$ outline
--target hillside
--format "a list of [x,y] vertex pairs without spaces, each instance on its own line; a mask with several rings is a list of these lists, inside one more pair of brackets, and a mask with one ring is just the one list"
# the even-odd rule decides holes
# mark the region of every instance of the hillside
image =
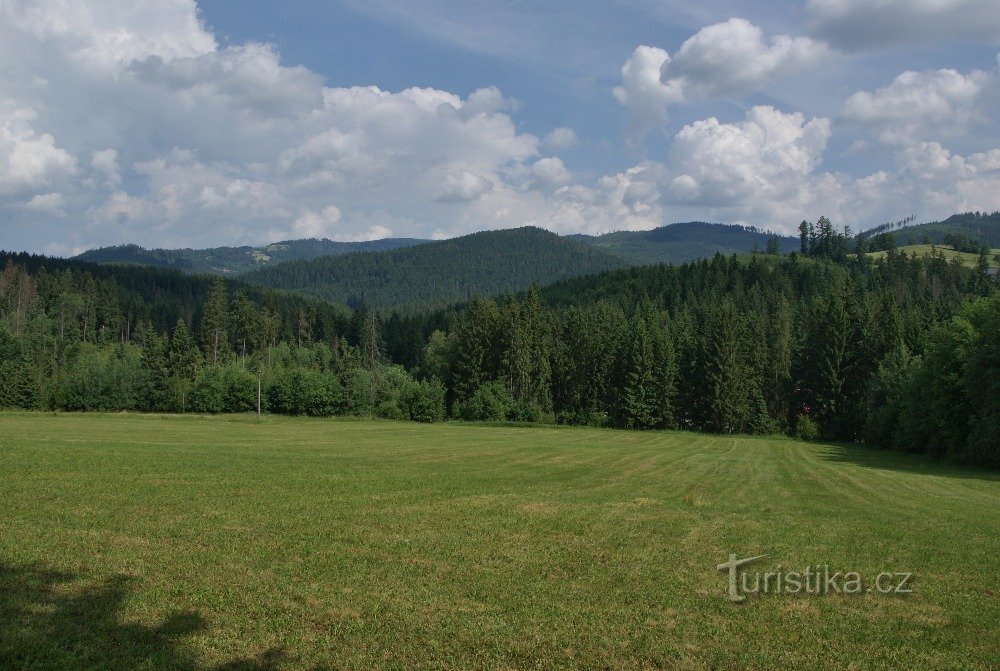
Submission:
[[[938,244],[912,244],[899,247],[896,250],[910,256],[915,255],[919,257],[925,257],[940,253],[950,261],[957,258],[967,267],[972,268],[977,266],[979,258],[978,254],[967,252],[960,252],[949,246]],[[993,248],[988,258],[992,267],[1000,266],[1000,249]],[[888,252],[882,251],[867,253],[870,258],[884,258]]]
[[378,240],[355,242],[339,242],[326,239],[307,239],[283,241],[260,247],[243,246],[200,249],[148,249],[132,244],[99,248],[87,251],[73,258],[96,263],[129,263],[181,270],[185,272],[234,275],[292,260],[302,260],[361,251],[382,251],[422,244],[424,240],[405,238],[390,238]]
[[482,232],[453,239],[383,252],[368,252],[290,262],[248,273],[245,281],[285,289],[352,306],[368,305],[378,307],[436,307],[467,300],[474,295],[495,295],[525,288],[534,283],[547,284],[564,279],[629,266],[628,261],[599,248],[534,227]]
[[[52,320],[64,326],[62,335],[69,340],[74,332],[86,341],[87,333],[118,334],[112,338],[127,340],[140,324],[152,326],[155,331],[162,333],[172,330],[179,317],[196,330],[200,325],[205,307],[216,278],[169,269],[136,265],[98,264],[75,259],[66,259],[0,251],[0,296],[21,286],[27,299],[23,306],[24,314],[29,318],[35,310],[47,311],[50,316],[39,322],[40,327]],[[322,340],[345,334],[349,330],[351,313],[343,306],[268,288],[249,285],[234,279],[222,278],[222,282],[230,299],[240,292],[258,309],[264,309],[274,317],[275,338],[290,338],[302,327],[307,327],[312,337]]]
[[890,232],[894,237],[897,245],[923,245],[947,243],[946,236],[962,235],[971,240],[995,248],[1000,247],[1000,212],[987,213],[972,212],[953,215],[942,221],[898,227],[884,225],[865,232],[867,237],[873,237],[879,233]]
[[777,237],[782,254],[798,249],[798,238],[786,236],[777,236],[753,227],[695,222],[672,224],[647,231],[619,231],[597,236],[578,235],[572,237],[598,248],[625,258],[637,264],[680,263],[710,257],[717,253],[728,254],[750,252],[756,247],[762,250],[766,249],[769,238]]

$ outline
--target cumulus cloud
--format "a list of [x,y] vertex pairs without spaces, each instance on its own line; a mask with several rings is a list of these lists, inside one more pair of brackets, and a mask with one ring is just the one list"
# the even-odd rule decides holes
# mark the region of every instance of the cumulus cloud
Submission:
[[741,18],[733,18],[725,22],[705,27],[682,44],[672,59],[663,65],[661,78],[666,82],[676,81],[683,86],[686,96],[693,98],[709,98],[744,93],[758,89],[777,78],[799,72],[815,66],[827,53],[826,46],[809,38],[778,35],[766,41],[762,29]]
[[[9,239],[28,247],[48,225],[49,237],[69,236],[68,247],[132,240],[147,245],[203,245],[257,242],[281,236],[320,235],[348,238],[395,229],[406,235],[427,235],[423,222],[460,221],[459,209],[486,197],[505,180],[529,170],[539,156],[540,139],[519,131],[512,117],[519,105],[492,86],[462,96],[438,89],[414,88],[392,92],[373,87],[330,87],[309,68],[284,66],[274,45],[247,43],[222,47],[200,22],[192,0],[80,2],[0,0],[0,91],[0,213],[8,220]],[[61,193],[63,209],[85,223],[69,231],[43,217],[46,194]],[[571,145],[573,132],[563,128],[552,134],[552,147]],[[490,218],[505,226],[519,224],[493,212]]]
[[577,144],[578,140],[576,133],[572,128],[564,127],[557,127],[545,136],[543,143],[546,148],[552,151],[564,151],[572,148]]
[[542,188],[550,188],[563,186],[569,183],[572,179],[571,173],[567,170],[561,159],[554,157],[547,157],[538,160],[531,167],[531,181],[532,185]]
[[895,146],[905,146],[918,139],[956,135],[968,132],[975,124],[988,122],[990,116],[984,106],[984,95],[989,87],[997,87],[998,72],[974,71],[965,75],[950,68],[920,72],[908,71],[901,74],[890,84],[873,92],[860,91],[850,96],[844,105],[842,116],[846,119],[875,129],[882,143]]
[[818,165],[831,133],[830,120],[822,118],[806,121],[802,114],[786,114],[768,106],[758,106],[749,110],[744,121],[727,125],[712,118],[686,126],[677,134],[671,145],[668,166],[673,176],[670,193],[680,201],[727,205],[758,198],[784,200],[796,190],[800,176],[811,174]]
[[667,107],[691,100],[702,100],[752,92],[781,77],[797,73],[814,66],[827,54],[826,46],[809,38],[778,35],[767,41],[762,29],[741,18],[733,18],[725,22],[707,26],[685,41],[672,57],[662,49],[645,46],[638,47],[623,68],[621,86],[614,88],[614,96],[629,110],[632,129],[642,132],[667,120]]
[[847,224],[858,228],[916,213],[929,221],[959,211],[1000,209],[1000,149],[965,156],[953,153],[937,142],[918,142],[894,149],[896,171],[881,170],[861,177],[821,170],[823,154],[831,133],[831,122],[824,118],[807,119],[802,115],[785,113],[767,106],[753,107],[739,123],[721,123],[713,118],[686,125],[672,140],[667,161],[656,171],[654,187],[660,191],[659,206],[681,219],[710,215],[717,220],[747,223],[794,235],[795,222],[827,215],[839,225]]
[[290,237],[305,238],[322,238],[336,233],[336,226],[341,220],[341,211],[336,206],[330,205],[319,212],[307,211],[295,219],[293,223]]
[[39,189],[46,189],[61,178],[71,175],[76,172],[76,159],[63,148],[57,146],[52,133],[35,131],[34,124],[38,115],[32,108],[18,108],[7,110],[0,109],[0,194],[17,196],[37,193]]
[[[490,86],[463,95],[427,87],[388,91],[372,86],[332,87],[309,68],[284,65],[274,45],[249,43],[220,46],[199,19],[193,0],[106,0],[95,2],[0,0],[0,206],[5,246],[66,250],[125,241],[158,246],[209,246],[317,236],[348,240],[396,235],[448,237],[486,228],[537,225],[557,231],[598,233],[616,229],[648,229],[677,219],[712,219],[788,229],[800,219],[825,214],[852,225],[882,221],[917,211],[938,217],[956,209],[989,209],[997,205],[999,150],[954,154],[935,135],[949,124],[973,127],[977,110],[989,108],[995,73],[920,72],[849,101],[842,116],[882,132],[893,124],[905,126],[919,141],[889,145],[896,167],[860,178],[821,169],[832,126],[829,121],[757,106],[733,124],[710,118],[685,125],[654,160],[581,182],[555,154],[575,145],[576,133],[557,127],[542,140],[519,129],[518,104]],[[625,65],[616,93],[638,133],[666,121],[669,107],[691,101],[742,94],[813,65],[824,52],[822,45],[805,38],[767,36],[752,24],[736,19],[699,30],[672,55],[654,47],[639,47]]]
[[434,200],[444,203],[457,203],[475,200],[493,190],[494,184],[489,178],[464,170],[457,173],[450,173],[446,175]]
[[994,42],[1000,41],[1000,13],[995,0],[859,0],[809,0],[806,4],[809,26],[814,34],[841,48],[856,49],[884,46],[892,44],[959,39],[982,39]]
[[684,102],[683,83],[676,80],[664,83],[661,79],[662,68],[671,60],[668,52],[659,48],[641,45],[635,49],[631,56],[621,69],[621,84],[613,89],[613,96],[628,110],[630,130],[634,133],[642,133],[651,128],[666,123],[668,116],[667,107]]

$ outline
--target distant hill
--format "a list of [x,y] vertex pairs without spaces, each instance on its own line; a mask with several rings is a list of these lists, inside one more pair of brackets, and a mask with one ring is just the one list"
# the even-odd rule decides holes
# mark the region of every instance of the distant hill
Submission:
[[[188,325],[197,327],[215,277],[150,266],[130,264],[99,264],[77,259],[58,258],[0,250],[0,269],[10,263],[21,267],[35,276],[43,269],[56,286],[65,285],[67,295],[81,292],[88,300],[68,300],[65,305],[67,323],[114,321],[123,329],[134,330],[139,323],[150,325],[159,333],[172,331],[178,318],[183,318]],[[352,313],[342,306],[287,292],[247,284],[239,278],[222,278],[231,299],[239,290],[258,308],[265,306],[275,314],[278,337],[289,339],[300,330],[300,319],[306,318],[312,337],[330,342],[336,337],[350,333]],[[88,315],[87,304],[102,295],[106,300],[96,311],[91,308]]]
[[308,239],[284,241],[258,247],[245,246],[202,249],[148,249],[132,244],[99,248],[84,252],[73,258],[96,263],[128,263],[180,270],[187,272],[227,275],[238,275],[260,268],[292,260],[301,260],[360,251],[382,251],[422,244],[425,240],[405,238],[390,238],[380,240],[356,242],[339,242],[326,239]]
[[673,223],[648,231],[620,231],[597,236],[576,235],[571,237],[630,260],[636,264],[681,263],[713,256],[717,253],[727,254],[751,252],[755,246],[761,250],[765,250],[769,238],[777,237],[782,254],[793,251],[800,246],[796,237],[778,236],[753,227],[697,222]]
[[971,212],[953,215],[942,221],[897,227],[884,225],[864,232],[867,237],[872,237],[881,232],[891,232],[898,245],[944,244],[946,236],[960,234],[969,239],[993,248],[1000,248],[1000,212],[987,213]]
[[251,272],[242,278],[249,282],[293,291],[353,306],[368,305],[376,307],[439,307],[467,300],[474,295],[496,295],[525,288],[534,283],[547,284],[564,279],[628,266],[635,264],[608,251],[573,238],[563,237],[539,228],[524,228],[482,232],[438,242],[381,252],[366,252],[283,263]]

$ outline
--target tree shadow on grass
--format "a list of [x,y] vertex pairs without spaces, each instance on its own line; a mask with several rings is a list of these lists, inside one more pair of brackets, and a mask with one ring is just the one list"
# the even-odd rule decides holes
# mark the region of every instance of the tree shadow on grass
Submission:
[[[0,563],[0,669],[44,670],[113,669],[124,671],[174,669],[181,671],[200,671],[206,667],[198,665],[184,638],[208,628],[205,619],[196,612],[177,612],[167,616],[159,626],[122,622],[120,616],[122,604],[129,592],[131,579],[124,576],[114,576],[96,585],[77,586],[77,575],[49,570],[37,564],[13,566]],[[267,671],[278,669],[285,657],[281,649],[271,649],[254,658],[242,658],[214,668],[218,671]]]
[[829,461],[855,464],[873,469],[903,471],[911,473],[968,480],[973,479],[1000,482],[1000,473],[982,468],[970,466],[961,466],[938,460],[922,454],[911,454],[879,449],[872,446],[840,443],[831,443],[819,445],[819,455]]

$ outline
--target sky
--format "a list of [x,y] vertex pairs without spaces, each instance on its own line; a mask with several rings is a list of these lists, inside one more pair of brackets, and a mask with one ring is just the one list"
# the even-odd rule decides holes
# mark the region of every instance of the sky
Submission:
[[956,212],[1000,210],[1000,20],[998,0],[773,0],[750,3],[733,0],[283,0],[0,0],[0,248],[68,256],[96,246],[130,243],[169,248],[253,244],[308,237],[356,240],[390,237],[447,238],[480,230],[535,225],[563,234],[639,230],[690,220],[746,224],[793,235],[800,220],[824,217],[857,230],[908,217],[930,222]]

